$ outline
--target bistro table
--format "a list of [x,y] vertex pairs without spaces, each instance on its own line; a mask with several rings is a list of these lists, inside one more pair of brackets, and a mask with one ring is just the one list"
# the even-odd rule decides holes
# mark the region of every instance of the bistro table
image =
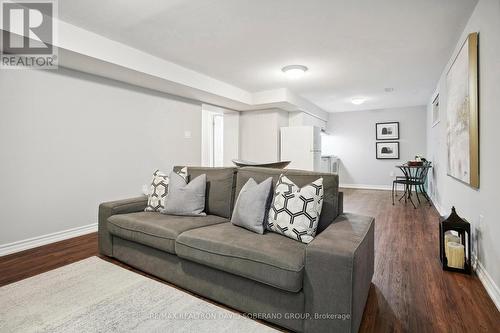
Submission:
[[403,195],[399,199],[400,202],[404,197],[406,203],[408,199],[416,210],[416,206],[412,198],[412,188],[414,187],[418,202],[420,204],[420,199],[418,193],[419,190],[431,206],[430,199],[425,189],[425,187],[428,171],[431,167],[431,162],[425,162],[420,165],[411,165],[407,163],[400,165],[396,165],[402,172],[404,176],[403,177],[399,176],[393,181],[392,194],[393,206],[394,202],[395,188],[396,184],[403,184],[405,188]]

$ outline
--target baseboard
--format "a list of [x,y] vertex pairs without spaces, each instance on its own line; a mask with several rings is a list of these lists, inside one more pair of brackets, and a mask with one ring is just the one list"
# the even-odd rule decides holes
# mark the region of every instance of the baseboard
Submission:
[[490,297],[499,311],[500,311],[500,288],[496,285],[494,281],[485,269],[481,262],[476,258],[474,261],[475,270],[478,277]]
[[376,185],[356,184],[340,184],[339,187],[344,188],[361,189],[380,190],[384,190],[391,191],[392,189],[393,188],[389,185]]
[[37,247],[44,245],[79,236],[97,231],[97,223],[79,227],[66,230],[44,235],[31,238],[11,243],[5,244],[0,245],[0,257],[3,256],[14,253]]
[[430,198],[433,205],[436,209],[440,215],[441,216],[445,216],[449,214],[449,211],[448,214],[447,214],[434,197],[431,196]]

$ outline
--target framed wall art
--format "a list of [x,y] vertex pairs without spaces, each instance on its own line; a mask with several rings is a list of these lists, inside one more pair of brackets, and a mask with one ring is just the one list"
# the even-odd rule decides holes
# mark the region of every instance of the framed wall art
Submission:
[[447,95],[446,105],[447,123],[447,153],[448,157],[447,174],[452,177],[474,188],[479,188],[479,123],[478,90],[478,33],[470,33],[466,39],[447,73],[446,79]]
[[376,140],[398,140],[399,138],[399,122],[387,122],[383,123],[376,123]]
[[399,142],[377,142],[376,145],[376,159],[399,159]]

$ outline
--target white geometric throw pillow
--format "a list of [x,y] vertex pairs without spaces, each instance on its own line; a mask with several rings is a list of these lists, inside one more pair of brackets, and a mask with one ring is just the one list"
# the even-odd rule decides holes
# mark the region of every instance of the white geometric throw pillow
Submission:
[[[148,196],[148,203],[145,209],[146,212],[158,212],[164,209],[165,205],[165,202],[168,192],[169,177],[158,169],[153,174],[153,178],[151,183],[150,192]],[[187,181],[188,176],[187,167],[184,167],[177,173],[181,176]]]
[[274,232],[282,234],[290,238],[306,243],[311,242],[315,237],[323,202],[323,178],[320,178],[313,182],[300,188],[288,178],[282,174],[279,179],[276,185],[271,206],[268,217],[267,229]]

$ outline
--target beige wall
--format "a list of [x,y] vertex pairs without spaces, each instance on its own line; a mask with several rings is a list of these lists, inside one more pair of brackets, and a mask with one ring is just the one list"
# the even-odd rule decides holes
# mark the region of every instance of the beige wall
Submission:
[[[473,234],[475,241],[473,249],[477,256],[480,264],[489,277],[482,278],[483,282],[490,278],[496,286],[497,307],[500,306],[500,256],[500,221],[498,212],[500,181],[498,174],[500,162],[499,146],[500,138],[500,30],[500,0],[480,0],[477,5],[466,27],[457,43],[456,48],[448,64],[444,69],[436,90],[440,95],[440,123],[432,128],[431,104],[429,100],[427,125],[428,133],[428,147],[429,155],[434,161],[432,195],[435,202],[441,209],[442,214],[449,213],[451,206],[456,206],[457,212],[471,222],[474,230]],[[480,106],[480,189],[476,190],[446,175],[447,163],[446,130],[446,74],[453,59],[466,37],[470,32],[479,32],[479,56],[480,80],[479,84],[480,94],[479,98]]]
[[[150,182],[152,173],[157,167],[168,172],[174,164],[200,165],[201,151],[201,104],[70,70],[61,69],[56,71],[14,70],[2,70],[0,74],[0,142],[1,161],[0,166],[0,245],[73,228],[89,225],[97,222],[97,210],[99,202],[141,195],[142,185]],[[184,138],[185,131],[191,132],[191,138]]]

